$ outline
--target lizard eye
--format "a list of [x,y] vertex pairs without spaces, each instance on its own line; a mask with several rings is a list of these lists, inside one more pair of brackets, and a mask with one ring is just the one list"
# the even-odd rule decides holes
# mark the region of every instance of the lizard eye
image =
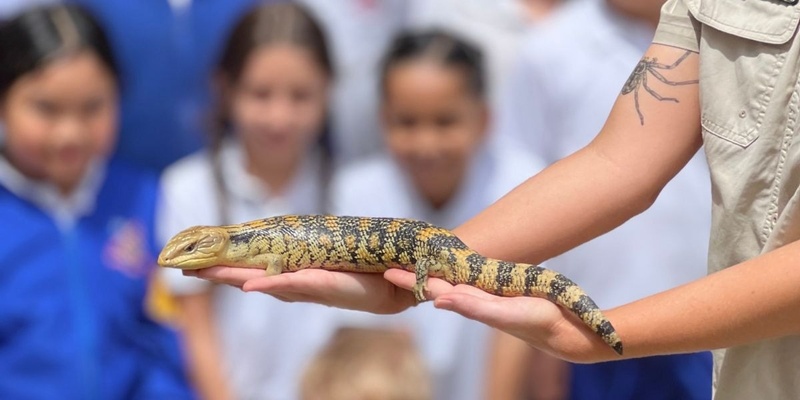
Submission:
[[189,253],[194,251],[196,247],[196,243],[192,243],[188,245],[183,249],[185,253],[186,252]]

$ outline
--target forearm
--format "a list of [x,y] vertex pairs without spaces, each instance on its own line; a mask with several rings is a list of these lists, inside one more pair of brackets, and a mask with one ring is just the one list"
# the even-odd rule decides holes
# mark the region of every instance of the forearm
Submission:
[[589,146],[551,166],[522,184],[472,219],[456,229],[455,233],[471,247],[487,256],[522,262],[539,263],[611,230],[649,207],[658,191],[653,185],[645,185],[596,151],[593,147]]
[[[688,83],[675,86],[666,85],[656,80],[646,88],[638,88],[633,92],[623,89],[603,129],[591,143],[576,153],[554,164],[526,182],[456,230],[458,236],[476,250],[488,256],[516,261],[538,263],[609,231],[649,207],[662,189],[699,149],[701,142],[697,85],[691,83],[698,78],[698,56],[680,49],[653,44],[643,60],[658,60],[674,62],[676,66],[668,71],[670,80]],[[671,102],[658,101],[651,93],[669,94]],[[642,70],[638,69],[632,74],[630,82],[640,81],[645,78],[636,74]]]
[[[782,336],[800,334],[800,292],[796,289],[800,278],[800,242],[794,242],[784,247],[696,281],[608,311],[606,315],[619,333],[625,346],[624,356],[629,357],[690,352],[729,347]],[[601,343],[580,327],[562,323],[553,344],[560,356],[583,361],[598,361],[618,358]]]
[[189,362],[189,368],[192,380],[201,398],[206,399],[233,399],[225,374],[221,367],[221,352],[211,309],[211,293],[204,293],[179,297],[181,331]]

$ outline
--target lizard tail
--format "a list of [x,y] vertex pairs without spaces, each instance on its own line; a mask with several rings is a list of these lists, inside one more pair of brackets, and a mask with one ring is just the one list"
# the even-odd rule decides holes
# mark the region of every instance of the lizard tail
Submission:
[[569,310],[601,337],[603,341],[613,348],[615,352],[621,355],[623,351],[622,342],[611,323],[592,299],[575,283],[564,275],[541,266],[503,261],[471,255],[464,258],[469,266],[468,274],[463,275],[456,280],[479,288],[490,293],[503,296],[528,296],[545,298]]

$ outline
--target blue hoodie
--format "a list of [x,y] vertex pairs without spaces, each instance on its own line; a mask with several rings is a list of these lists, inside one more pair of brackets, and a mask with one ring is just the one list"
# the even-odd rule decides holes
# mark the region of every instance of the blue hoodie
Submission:
[[67,227],[61,225],[43,209],[0,184],[0,399],[185,399],[194,397],[188,385],[176,336],[173,332],[150,319],[144,309],[149,279],[154,267],[155,253],[153,226],[157,187],[156,178],[115,163],[107,166],[92,209]]

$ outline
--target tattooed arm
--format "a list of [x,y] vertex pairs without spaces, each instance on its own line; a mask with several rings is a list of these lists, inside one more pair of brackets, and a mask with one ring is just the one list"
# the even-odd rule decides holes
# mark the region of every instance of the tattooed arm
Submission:
[[[698,85],[690,82],[698,80],[698,55],[674,48],[652,46],[623,89],[602,131],[590,145],[534,177],[455,231],[470,247],[489,256],[532,262],[545,260],[613,228],[650,205],[661,189],[700,146]],[[800,320],[797,316],[800,299],[797,284],[800,279],[800,240],[690,283],[605,312],[625,343],[625,357],[678,353],[729,347],[777,337],[800,334]],[[518,298],[502,299],[458,286],[436,295],[435,305],[483,322],[520,338],[533,346],[562,358],[579,362],[595,362],[617,358],[567,314],[546,304]],[[410,287],[415,280],[397,271],[385,275],[401,287]]]
[[[520,186],[457,231],[465,241],[487,255],[518,261],[539,262],[561,253],[610,230],[650,206],[663,187],[688,161],[700,146],[697,84],[672,85],[668,82],[695,82],[698,75],[698,55],[672,47],[653,45],[642,60],[652,64],[647,68],[637,67],[619,97],[603,129],[594,141],[583,149],[553,165]],[[383,313],[399,311],[414,303],[408,294],[385,287],[368,277],[327,273],[314,271],[265,279],[248,279],[258,277],[258,271],[245,271],[227,268],[200,272],[201,277],[241,286],[248,290],[263,290],[287,300],[312,301],[343,307]],[[660,76],[652,79],[652,71]],[[645,116],[642,124],[639,113]]]
[[634,103],[641,125],[644,125],[644,116],[642,113],[639,102],[639,91],[644,90],[651,96],[660,101],[680,102],[676,97],[664,97],[648,83],[648,79],[652,80],[656,79],[665,85],[672,86],[677,86],[694,84],[698,84],[698,79],[692,79],[681,81],[674,81],[664,76],[663,72],[677,68],[692,53],[686,50],[684,54],[671,64],[667,65],[659,62],[657,58],[653,58],[646,56],[641,59],[622,88],[621,95],[633,94],[634,99]]
[[[681,49],[653,44],[633,72],[618,98],[602,130],[589,145],[556,163],[530,179],[457,230],[469,244],[491,256],[530,262],[540,262],[555,256],[611,230],[649,207],[655,200],[660,191],[697,151],[701,144],[698,92],[698,84],[672,85],[666,82],[696,82],[698,75],[698,55]],[[646,63],[656,63],[670,67],[651,69],[665,79],[655,78]],[[498,242],[504,242],[501,253],[495,252]]]

